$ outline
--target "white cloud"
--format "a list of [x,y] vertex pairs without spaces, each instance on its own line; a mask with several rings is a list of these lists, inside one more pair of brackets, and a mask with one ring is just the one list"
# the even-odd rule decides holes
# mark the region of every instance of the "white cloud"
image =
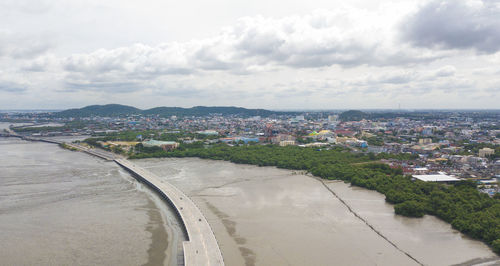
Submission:
[[405,39],[415,45],[422,47],[434,47],[446,49],[474,49],[481,52],[490,53],[494,53],[500,50],[500,2],[497,0],[476,0],[472,1],[460,0],[434,0],[425,4],[414,14],[408,17],[401,26],[402,33]]
[[[38,94],[55,99],[66,99],[72,103],[81,100],[92,104],[92,97],[107,95],[131,104],[140,96],[148,99],[147,105],[212,105],[217,104],[262,107],[294,107],[289,105],[303,103],[315,108],[318,104],[328,105],[330,98],[352,98],[339,104],[386,103],[386,96],[431,95],[436,92],[464,94],[496,88],[497,83],[484,81],[500,70],[498,55],[485,56],[456,50],[472,48],[485,53],[493,53],[496,48],[484,38],[462,44],[453,43],[444,37],[467,33],[463,28],[445,25],[461,14],[476,14],[474,18],[466,18],[466,25],[473,26],[482,21],[487,32],[495,33],[493,11],[485,11],[485,3],[478,1],[470,3],[428,2],[408,15],[415,5],[399,2],[381,4],[376,10],[340,6],[334,9],[313,11],[307,14],[276,17],[256,15],[244,17],[215,34],[186,41],[151,44],[141,43],[85,52],[85,49],[66,55],[59,50],[61,37],[49,38],[55,33],[25,34],[12,34],[12,30],[0,30],[0,90],[3,94],[16,92]],[[38,7],[26,10],[20,5],[17,12],[48,13],[60,7],[48,1]],[[443,24],[427,35],[424,30],[432,26],[424,21],[426,17]],[[470,30],[472,36],[481,37],[482,31]],[[468,13],[462,10],[464,5],[474,10]],[[9,104],[9,100],[0,100],[0,104]],[[363,94],[369,95],[372,100],[364,99]],[[453,7],[440,10],[437,6]],[[446,23],[440,17],[451,18]],[[404,32],[405,39],[401,39],[402,28]],[[33,99],[26,97],[28,103]]]
[[[285,17],[280,19],[266,18],[261,16],[241,18],[234,26],[226,28],[217,35],[209,38],[180,43],[166,43],[155,46],[139,44],[113,49],[102,49],[86,54],[75,54],[59,60],[63,70],[67,72],[71,87],[98,87],[100,83],[90,84],[91,79],[104,78],[119,80],[148,80],[167,75],[189,75],[212,71],[225,71],[235,74],[248,74],[280,68],[320,68],[335,65],[346,67],[355,67],[361,65],[386,66],[397,65],[409,65],[433,61],[446,55],[427,49],[413,48],[403,44],[394,44],[394,37],[391,31],[377,24],[378,20],[386,22],[385,15],[345,8],[334,11],[319,10],[309,15]],[[43,69],[38,63],[32,69]],[[79,73],[80,78],[75,80],[75,73]],[[76,86],[80,79],[83,86]],[[142,86],[133,86],[140,90]]]

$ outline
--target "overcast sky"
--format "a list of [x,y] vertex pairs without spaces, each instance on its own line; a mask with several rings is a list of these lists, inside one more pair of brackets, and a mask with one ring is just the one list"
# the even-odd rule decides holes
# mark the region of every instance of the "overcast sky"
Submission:
[[252,108],[291,109],[398,108],[494,108],[500,108],[500,0],[398,1],[355,0],[347,1],[323,0],[258,0],[248,1],[218,0],[204,1],[184,0],[1,0],[0,5],[0,109],[60,109],[94,104],[119,103],[144,108],[159,106],[239,106]]

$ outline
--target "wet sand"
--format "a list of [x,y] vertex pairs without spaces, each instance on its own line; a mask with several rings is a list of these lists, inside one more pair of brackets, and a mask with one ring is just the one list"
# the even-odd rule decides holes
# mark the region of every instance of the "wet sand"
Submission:
[[1,164],[0,181],[0,265],[160,265],[164,264],[173,265],[177,263],[178,238],[180,237],[175,218],[164,202],[112,162],[107,162],[82,153],[65,150],[53,144],[21,141],[15,138],[0,138],[0,160]]
[[[363,219],[358,218],[317,179],[290,171],[276,168],[234,164],[227,162],[188,158],[184,159],[157,159],[135,160],[135,163],[144,167],[172,183],[189,195],[202,210],[213,229],[220,246],[226,265],[420,265],[449,265],[479,259],[495,257],[488,247],[478,241],[468,239],[445,223],[433,217],[427,217],[416,219],[395,216],[391,206],[385,203],[383,196],[375,192],[359,188],[352,188],[342,183],[331,183],[327,186],[340,195]],[[366,221],[373,224],[383,237],[367,225]]]

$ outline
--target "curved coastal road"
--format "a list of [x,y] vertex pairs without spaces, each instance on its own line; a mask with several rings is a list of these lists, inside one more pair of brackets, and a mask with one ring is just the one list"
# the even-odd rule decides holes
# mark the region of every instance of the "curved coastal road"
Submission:
[[166,181],[162,181],[159,177],[125,159],[115,159],[114,161],[121,166],[149,185],[169,201],[175,207],[183,222],[188,235],[188,241],[183,242],[185,265],[224,265],[223,258],[216,239],[210,226],[205,218],[194,202],[181,191]]

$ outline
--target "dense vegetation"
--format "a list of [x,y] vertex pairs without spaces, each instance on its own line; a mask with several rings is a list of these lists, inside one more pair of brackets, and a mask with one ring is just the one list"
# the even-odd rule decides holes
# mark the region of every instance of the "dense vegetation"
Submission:
[[75,148],[68,145],[64,143],[62,143],[58,145],[60,146],[60,147],[64,149],[67,149],[73,151],[77,151],[79,150]]
[[174,107],[160,107],[144,110],[139,109],[134,107],[116,104],[109,104],[107,105],[93,105],[81,108],[71,109],[59,112],[54,115],[57,117],[82,117],[97,116],[108,117],[130,115],[138,114],[145,115],[155,115],[167,117],[174,116],[205,116],[211,114],[233,115],[248,116],[260,116],[267,117],[272,115],[289,114],[294,114],[289,112],[279,112],[262,109],[249,109],[238,107],[212,107],[198,106],[190,108]]
[[343,112],[339,115],[339,119],[342,121],[359,121],[363,119],[367,119],[371,116],[369,114],[358,110],[351,110]]
[[181,145],[179,149],[172,152],[168,152],[157,150],[144,151],[131,157],[134,158],[159,157],[198,157],[264,166],[275,166],[288,169],[306,170],[316,176],[327,179],[338,179],[350,182],[354,185],[377,191],[385,195],[388,202],[395,204],[395,213],[411,217],[421,217],[426,214],[434,215],[449,223],[458,230],[474,238],[482,240],[490,245],[496,252],[500,254],[500,201],[497,197],[491,198],[487,195],[477,191],[474,183],[462,181],[454,185],[446,185],[415,180],[408,176],[403,176],[401,169],[394,169],[385,164],[377,163],[376,160],[393,157],[397,159],[410,159],[408,154],[395,155],[381,154],[377,155],[371,154],[352,153],[340,147],[328,150],[320,150],[312,148],[302,148],[293,146],[281,147],[271,145],[229,146],[220,144],[214,146],[204,147],[203,143],[199,142],[193,144]]
[[384,144],[384,139],[382,137],[378,136],[373,136],[375,137],[364,137],[360,139],[367,141],[368,145],[373,146],[383,146]]

